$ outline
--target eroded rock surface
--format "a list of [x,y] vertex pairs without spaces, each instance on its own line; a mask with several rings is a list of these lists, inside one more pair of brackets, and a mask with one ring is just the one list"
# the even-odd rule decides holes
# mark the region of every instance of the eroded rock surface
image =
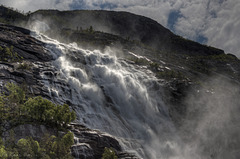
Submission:
[[[13,47],[13,51],[23,58],[22,60],[11,62],[0,62],[0,86],[1,92],[8,92],[4,86],[9,82],[13,82],[24,87],[28,90],[29,96],[42,96],[50,100],[53,94],[49,94],[48,88],[44,86],[44,80],[48,80],[52,82],[57,82],[61,89],[67,89],[68,87],[64,82],[60,80],[56,81],[57,73],[55,69],[51,64],[53,58],[50,52],[44,48],[44,43],[32,37],[30,31],[22,28],[1,24],[0,25],[0,46],[3,48],[9,47],[7,48]],[[105,147],[111,147],[115,149],[117,153],[120,158],[136,158],[135,156],[126,152],[123,152],[121,147],[118,142],[115,138],[109,135],[103,133],[97,130],[93,130],[89,129],[82,125],[76,124],[71,124],[68,129],[73,132],[75,137],[75,143],[72,147],[72,153],[75,158],[96,159],[101,157]],[[23,124],[15,127],[14,130],[16,140],[30,136],[39,141],[45,134],[56,135],[56,130],[52,128],[48,127],[44,125],[32,124]],[[76,53],[72,53],[69,57],[74,61],[78,61],[80,65],[84,64],[84,58]],[[9,131],[5,131],[7,132],[2,136],[6,139],[9,135]],[[67,101],[61,101],[70,105],[72,104]]]

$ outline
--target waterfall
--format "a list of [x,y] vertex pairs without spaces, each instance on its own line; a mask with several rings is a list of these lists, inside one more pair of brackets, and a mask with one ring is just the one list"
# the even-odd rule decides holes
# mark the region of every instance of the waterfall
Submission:
[[[169,116],[167,107],[162,100],[162,86],[154,76],[147,68],[135,65],[122,58],[118,58],[112,50],[108,48],[103,52],[97,50],[93,51],[81,49],[75,44],[64,44],[37,33],[33,33],[34,37],[44,42],[46,50],[50,51],[55,59],[51,64],[51,68],[42,69],[41,73],[44,85],[48,91],[49,96],[57,103],[62,104],[66,102],[71,103],[72,107],[76,112],[78,122],[87,126],[93,129],[97,129],[110,134],[117,138],[123,148],[127,151],[135,152],[139,157],[156,159],[163,158],[169,158],[175,154],[176,140],[174,127]],[[49,74],[49,69],[53,72]]]

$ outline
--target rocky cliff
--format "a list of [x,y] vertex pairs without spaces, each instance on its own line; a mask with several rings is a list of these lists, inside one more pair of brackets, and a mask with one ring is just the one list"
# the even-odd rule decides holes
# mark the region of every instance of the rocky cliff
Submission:
[[[30,35],[30,31],[26,29],[4,24],[0,24],[0,48],[13,48],[11,51],[17,54],[12,55],[14,56],[18,55],[22,60],[15,61],[11,60],[15,57],[10,57],[5,61],[0,63],[0,73],[1,89],[1,93],[7,92],[5,86],[7,83],[12,82],[18,85],[23,85],[30,96],[41,96],[46,98],[52,100],[48,90],[44,85],[43,81],[42,74],[44,74],[50,77],[54,76],[50,62],[53,60],[52,54],[44,47],[44,43],[34,38]],[[111,147],[115,149],[120,159],[121,158],[129,158],[127,157],[136,158],[134,155],[129,154],[123,151],[117,140],[113,137],[105,133],[105,134],[99,131],[89,129],[82,125],[73,123],[69,126],[69,130],[74,133],[74,139],[75,143],[72,147],[72,155],[76,158],[89,158],[87,159],[101,158],[105,147]],[[35,139],[39,140],[46,134],[55,135],[58,131],[46,125],[30,124],[24,124],[13,128],[16,136],[16,140],[30,136]],[[3,138],[8,138],[9,132],[7,131],[3,133]],[[1,54],[4,54],[4,51],[2,50]],[[64,88],[65,87],[63,82],[62,84]]]

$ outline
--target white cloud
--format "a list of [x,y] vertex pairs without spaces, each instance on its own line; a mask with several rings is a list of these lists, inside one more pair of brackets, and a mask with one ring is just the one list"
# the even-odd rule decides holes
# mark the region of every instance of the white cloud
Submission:
[[238,46],[240,43],[240,31],[237,30],[240,28],[240,10],[238,9],[240,6],[240,1],[232,0],[187,0],[189,1],[181,0],[117,0],[84,0],[89,8],[99,6],[102,4],[111,3],[117,6],[114,10],[123,11],[128,11],[137,14],[146,16],[151,18],[157,21],[161,24],[166,27],[167,25],[169,14],[172,11],[178,11],[181,16],[175,24],[175,33],[185,37],[194,40],[198,40],[199,36],[203,36],[208,39],[207,44],[213,46],[220,48],[225,50],[225,52],[230,52],[240,57],[240,50]]
[[193,39],[195,40],[199,34],[200,33],[204,30],[205,25],[205,21],[207,14],[207,4],[203,2],[201,1],[203,0],[196,0],[196,1],[184,3],[183,7],[179,9],[180,14],[181,12],[182,17],[178,19],[175,26],[176,32],[177,33],[191,39]]
[[218,18],[209,18],[208,21],[206,29],[204,31],[204,35],[208,37],[209,41],[208,42],[209,45],[212,45],[217,47],[222,48],[227,52],[229,52],[233,53],[239,57],[240,57],[240,46],[239,48],[240,40],[240,9],[239,11],[240,5],[240,1],[236,1],[232,0],[233,1],[227,1],[223,2],[217,11],[216,16]]
[[152,18],[153,19],[157,21],[161,24],[166,27],[167,25],[168,17],[169,13],[173,10],[179,9],[180,8],[182,4],[182,0],[136,0],[138,1],[134,0],[85,0],[87,6],[90,8],[100,9],[100,7],[96,8],[96,6],[100,6],[102,4],[108,4],[106,3],[115,4],[117,7],[113,10],[122,11],[126,11],[141,15]]
[[53,9],[66,10],[70,9],[68,5],[72,3],[72,0],[0,0],[0,4],[6,5],[6,6],[15,8],[21,11],[25,11],[26,12],[31,11],[35,11],[39,9]]

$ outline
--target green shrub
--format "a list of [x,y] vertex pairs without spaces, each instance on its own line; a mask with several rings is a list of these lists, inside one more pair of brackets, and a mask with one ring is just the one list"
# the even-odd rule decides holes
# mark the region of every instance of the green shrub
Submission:
[[3,159],[7,159],[8,158],[7,151],[6,151],[4,146],[0,146],[0,158]]
[[181,72],[172,70],[163,70],[165,71],[157,72],[156,74],[157,78],[161,78],[168,79],[175,78],[182,79],[186,78]]
[[1,137],[0,140],[0,159],[7,159],[8,158],[7,151],[6,152],[4,144]]
[[52,151],[51,156],[50,154],[51,158],[57,158],[68,159],[72,158],[70,151],[70,147],[74,144],[74,137],[72,133],[70,132],[69,132],[66,134],[61,138],[56,138],[52,145]]
[[30,98],[25,102],[24,107],[24,111],[25,115],[29,118],[39,122],[42,122],[53,125],[59,127],[57,128],[65,127],[76,118],[76,116],[74,112],[70,110],[69,106],[67,104],[61,105],[56,105],[50,101],[39,96],[38,97],[32,98]]
[[66,126],[72,121],[76,118],[75,112],[70,110],[69,106],[67,104],[61,105],[56,105],[50,101],[39,96],[38,97],[26,99],[25,91],[20,87],[12,83],[8,83],[6,87],[10,94],[0,96],[0,137],[2,134],[2,128],[6,125],[10,126],[10,134],[8,138],[5,142],[5,145],[2,141],[2,138],[0,138],[0,158],[6,159],[11,158],[15,159],[22,158],[30,159],[34,158],[39,159],[56,159],[54,158],[63,159],[73,159],[70,152],[70,148],[74,143],[74,137],[72,133],[68,132],[62,136],[58,135],[57,137],[53,136],[49,137],[46,137],[41,140],[40,144],[32,138],[28,137],[25,139],[21,139],[15,144],[15,136],[12,128],[20,124],[31,123],[37,123],[51,126],[65,131]]
[[105,147],[104,152],[101,159],[117,159],[118,157],[116,155],[114,150],[112,149],[114,148],[109,148]]
[[18,141],[16,145],[17,149],[16,149],[18,154],[20,158],[29,159],[33,159],[31,158],[38,159],[64,159],[70,159],[74,158],[71,155],[70,149],[71,147],[74,143],[74,138],[73,133],[69,132],[64,135],[65,136],[59,137],[55,137],[54,135],[50,136],[46,136],[42,138],[40,144],[31,137],[23,138],[19,140]]
[[7,97],[9,101],[9,102],[19,104],[23,104],[25,101],[25,96],[26,98],[25,91],[17,85],[13,83],[7,83],[6,87],[9,92],[9,95]]
[[40,96],[26,99],[25,91],[23,89],[16,85],[12,83],[8,83],[6,86],[7,90],[9,91],[9,95],[6,95],[0,96],[0,116],[1,114],[0,123],[0,129],[2,124],[3,125],[7,122],[11,125],[15,125],[24,123],[28,122],[36,122],[47,125],[50,125],[60,129],[65,129],[69,123],[73,121],[76,117],[75,112],[70,110],[69,106],[67,104],[61,105],[57,105],[48,100],[41,97]]
[[14,51],[14,47],[12,46],[9,47],[5,47],[5,48],[0,47],[0,61],[7,62],[18,62],[22,60],[24,58],[20,56],[15,52]]
[[24,62],[20,64],[19,65],[17,68],[17,69],[22,70],[30,70],[30,65],[25,62]]

